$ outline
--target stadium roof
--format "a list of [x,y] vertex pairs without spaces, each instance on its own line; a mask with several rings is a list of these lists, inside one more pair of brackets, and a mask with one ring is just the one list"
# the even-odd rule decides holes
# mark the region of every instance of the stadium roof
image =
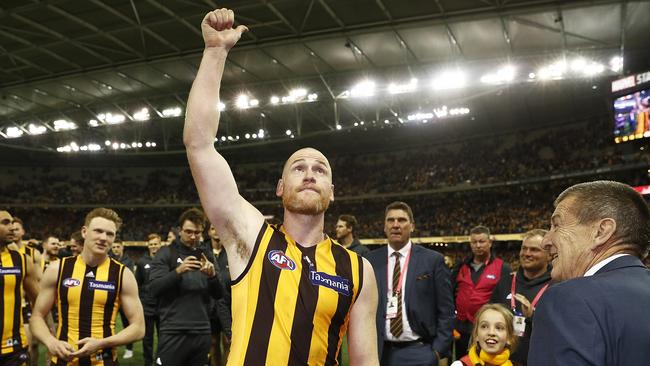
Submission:
[[[413,115],[415,120],[435,119],[442,107],[470,110],[464,119],[482,115],[487,119],[535,124],[569,119],[576,114],[607,112],[603,99],[609,95],[608,84],[617,74],[649,68],[650,1],[442,0],[261,0],[251,1],[175,0],[161,1],[87,0],[4,0],[0,6],[0,128],[0,143],[53,151],[73,140],[78,144],[94,142],[104,148],[104,144],[157,141],[157,150],[181,150],[182,112],[203,48],[199,24],[205,12],[217,7],[234,8],[237,20],[250,28],[229,56],[224,76],[222,97],[225,103],[219,137],[226,145],[239,143],[262,130],[266,140],[304,136],[354,127],[360,124],[404,123]],[[354,86],[365,80],[376,83],[367,98],[354,98]],[[489,82],[507,64],[517,70],[513,80]],[[624,70],[611,72],[609,63],[615,55],[624,57]],[[543,77],[562,61],[566,62],[567,75]],[[466,87],[444,90],[461,77],[452,73],[464,72]],[[257,101],[240,110],[236,104],[240,94]],[[137,112],[147,107],[150,120],[139,122]],[[76,123],[77,129],[67,131],[64,124],[54,125],[56,120]],[[124,122],[109,119],[108,113],[124,116]],[[9,138],[8,128],[22,137]],[[179,107],[181,116],[173,117]]]

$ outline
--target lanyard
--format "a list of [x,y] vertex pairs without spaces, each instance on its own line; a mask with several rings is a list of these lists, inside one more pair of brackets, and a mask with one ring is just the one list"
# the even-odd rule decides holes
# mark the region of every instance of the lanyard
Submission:
[[[514,313],[515,311],[515,305],[516,283],[516,278],[517,274],[516,272],[513,276],[511,288],[511,307],[513,311]],[[534,311],[535,307],[535,306],[539,300],[542,295],[545,291],[549,285],[548,283],[543,287],[542,287],[531,303],[531,306]]]
[[[393,289],[393,293],[395,294],[399,294],[401,290],[402,286],[402,282],[404,274],[406,271],[409,262],[412,249],[412,246],[405,259],[404,265],[401,269],[400,275],[398,280],[397,289]],[[387,273],[387,286],[388,288],[388,283],[392,283],[390,281],[392,276],[390,274],[388,270]],[[389,262],[389,258],[387,262],[387,268],[389,263]],[[396,258],[396,263],[399,259],[400,258]]]

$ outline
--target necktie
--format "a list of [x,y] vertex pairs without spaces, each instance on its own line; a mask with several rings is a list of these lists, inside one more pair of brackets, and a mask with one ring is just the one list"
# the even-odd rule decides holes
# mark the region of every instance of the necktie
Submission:
[[402,309],[401,290],[399,287],[399,278],[401,274],[400,256],[401,256],[399,252],[395,252],[392,254],[395,258],[395,263],[393,273],[393,279],[392,283],[393,295],[397,295],[397,309],[396,316],[390,319],[390,331],[392,335],[396,338],[400,337],[403,331],[402,314]]

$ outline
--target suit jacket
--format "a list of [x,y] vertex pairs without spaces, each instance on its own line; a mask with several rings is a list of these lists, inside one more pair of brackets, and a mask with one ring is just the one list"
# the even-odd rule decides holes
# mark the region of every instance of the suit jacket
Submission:
[[602,268],[593,276],[576,278],[550,287],[541,299],[536,311],[528,361],[529,366],[556,366],[564,365],[617,366],[647,364],[650,359],[650,272],[637,257],[627,255],[616,259]]
[[[432,344],[433,350],[438,351],[443,357],[448,354],[452,339],[452,332],[454,316],[454,307],[450,272],[444,261],[444,257],[438,252],[413,244],[408,266],[404,294],[404,306],[409,324],[414,332],[421,336],[424,341]],[[382,354],[385,335],[387,291],[387,271],[388,251],[387,246],[367,253],[366,257],[373,266],[378,288],[377,334],[380,359]]]

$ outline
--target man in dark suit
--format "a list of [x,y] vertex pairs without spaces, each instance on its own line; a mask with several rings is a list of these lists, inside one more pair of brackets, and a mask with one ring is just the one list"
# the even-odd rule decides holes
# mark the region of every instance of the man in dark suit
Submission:
[[650,212],[642,196],[625,184],[608,181],[596,181],[573,186],[564,191],[555,201],[555,210],[551,219],[551,229],[544,239],[543,244],[549,250],[553,260],[552,276],[554,281],[566,281],[550,287],[540,301],[536,311],[528,362],[530,366],[580,365],[607,366],[647,364],[650,359],[650,272],[640,260],[647,255],[650,244]]
[[382,365],[414,366],[419,365],[437,365],[440,358],[447,356],[451,344],[454,313],[453,299],[450,273],[441,254],[411,243],[410,236],[415,226],[411,209],[405,202],[393,202],[385,209],[385,233],[388,239],[388,246],[371,252],[367,256],[375,271],[379,292],[377,319],[379,354]]

